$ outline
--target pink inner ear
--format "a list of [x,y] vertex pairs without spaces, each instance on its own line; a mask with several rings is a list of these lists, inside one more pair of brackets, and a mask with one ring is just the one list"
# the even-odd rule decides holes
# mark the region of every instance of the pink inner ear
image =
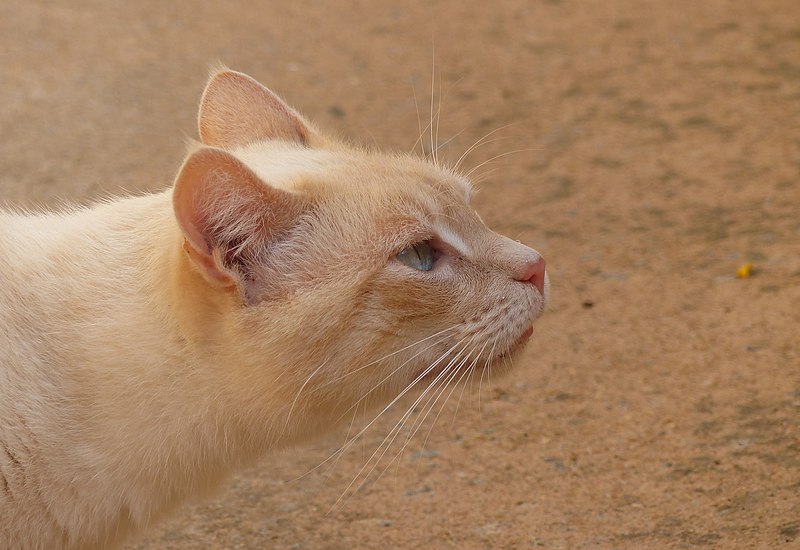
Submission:
[[173,192],[173,206],[177,220],[189,244],[195,253],[210,257],[212,253],[211,243],[208,239],[203,229],[206,224],[198,205],[205,190],[204,182],[212,160],[206,150],[201,150],[190,156],[185,162],[176,180]]
[[270,241],[293,225],[305,207],[304,197],[268,185],[235,157],[221,149],[203,148],[192,154],[185,162],[176,180],[173,193],[173,204],[176,217],[188,244],[190,257],[207,279],[216,282],[227,279],[235,279],[237,266],[234,261],[240,257],[254,262],[265,252]]
[[271,91],[250,77],[238,72],[226,70],[213,76],[205,89],[201,102],[198,122],[200,135],[203,143],[227,149],[246,145],[260,140],[276,139],[295,142],[307,146],[313,131],[303,118]]

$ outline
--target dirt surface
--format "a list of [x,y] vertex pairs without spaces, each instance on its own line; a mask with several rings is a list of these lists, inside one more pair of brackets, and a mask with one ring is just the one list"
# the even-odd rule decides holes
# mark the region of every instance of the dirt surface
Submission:
[[[345,440],[345,428],[320,442],[273,456],[231,480],[224,494],[190,506],[129,549],[244,548],[799,548],[800,539],[800,5],[795,1],[613,1],[395,2],[337,1],[200,4],[146,0],[134,2],[4,2],[0,26],[0,196],[8,202],[30,206],[89,200],[124,190],[156,190],[168,184],[180,163],[186,136],[195,136],[196,106],[209,63],[219,59],[269,84],[323,126],[364,143],[408,151],[418,135],[416,98],[424,125],[430,115],[432,59],[435,63],[435,98],[442,157],[453,161],[476,140],[502,127],[468,158],[470,168],[509,151],[519,151],[479,167],[476,206],[488,224],[539,249],[549,259],[553,304],[512,375],[452,397],[428,431],[441,402],[403,452],[406,431],[357,494],[349,498],[348,486],[405,409],[399,406],[331,469],[321,463]],[[756,266],[751,277],[737,279],[735,271],[746,262]]]

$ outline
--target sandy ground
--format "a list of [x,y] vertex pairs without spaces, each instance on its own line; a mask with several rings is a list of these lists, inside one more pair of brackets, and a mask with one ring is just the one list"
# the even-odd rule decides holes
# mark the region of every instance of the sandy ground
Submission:
[[[190,506],[129,549],[245,548],[800,548],[800,5],[794,0],[560,1],[337,1],[197,4],[186,2],[4,2],[0,21],[0,195],[5,201],[32,206],[81,201],[119,192],[158,189],[168,184],[180,162],[186,136],[195,136],[195,109],[209,63],[219,59],[266,82],[323,126],[361,142],[408,151],[419,133],[415,95],[424,124],[429,117],[433,52],[441,156],[454,161],[474,141],[501,127],[468,161],[468,167],[522,149],[479,168],[477,207],[488,224],[539,249],[548,260],[553,284],[553,305],[512,375],[450,399],[430,432],[430,419],[394,463],[398,443],[358,493],[349,498],[348,486],[404,409],[399,408],[331,469],[315,468],[344,441],[345,429],[323,441],[269,458],[233,479],[218,497]],[[756,266],[751,278],[736,278],[736,269],[749,261]]]

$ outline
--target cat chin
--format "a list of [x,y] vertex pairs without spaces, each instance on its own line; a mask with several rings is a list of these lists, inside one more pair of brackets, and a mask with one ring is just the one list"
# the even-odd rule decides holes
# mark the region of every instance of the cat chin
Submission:
[[508,349],[497,356],[497,359],[512,359],[522,351],[532,337],[535,331],[534,325],[529,326]]
[[491,361],[486,367],[487,373],[490,378],[495,379],[505,375],[513,369],[514,361],[525,348],[535,332],[535,327],[531,325],[521,333],[519,337],[504,351],[494,356]]

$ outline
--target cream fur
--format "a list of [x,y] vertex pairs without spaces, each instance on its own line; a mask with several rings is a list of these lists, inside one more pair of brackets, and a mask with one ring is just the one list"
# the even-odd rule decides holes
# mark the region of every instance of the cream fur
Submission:
[[[466,202],[468,184],[458,176],[419,159],[360,151],[327,139],[269,91],[239,73],[223,71],[213,76],[204,96],[199,125],[205,144],[190,153],[173,189],[147,196],[123,198],[85,209],[35,215],[0,213],[0,548],[109,548],[151,524],[187,498],[213,490],[227,473],[269,451],[328,430],[360,399],[373,406],[387,403],[439,357],[461,347],[475,357],[476,372],[517,348],[546,300],[532,284],[515,280],[538,253],[488,230]],[[431,272],[416,272],[393,258],[403,247],[430,238],[442,255]],[[237,103],[261,119],[233,120]],[[441,337],[414,344],[441,331]]]

